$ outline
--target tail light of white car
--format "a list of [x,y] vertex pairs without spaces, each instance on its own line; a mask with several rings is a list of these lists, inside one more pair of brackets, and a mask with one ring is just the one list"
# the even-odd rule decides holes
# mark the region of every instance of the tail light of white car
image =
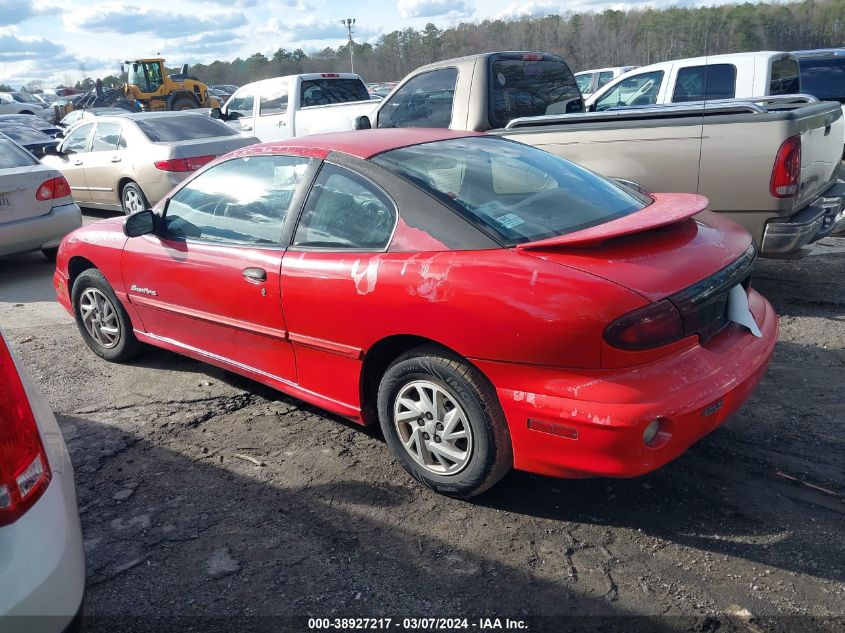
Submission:
[[770,194],[777,198],[789,198],[798,194],[801,169],[801,136],[794,136],[785,140],[780,147],[774,164],[770,186]]
[[41,497],[50,482],[51,472],[48,460],[29,401],[7,345],[0,335],[0,526],[7,525],[16,521]]
[[158,170],[173,172],[191,172],[199,169],[216,158],[215,154],[195,157],[168,159],[169,160],[156,161],[154,165]]
[[71,196],[71,189],[68,182],[64,176],[60,176],[48,180],[42,183],[38,188],[36,192],[36,199],[39,201],[45,201],[54,199],[58,199]]

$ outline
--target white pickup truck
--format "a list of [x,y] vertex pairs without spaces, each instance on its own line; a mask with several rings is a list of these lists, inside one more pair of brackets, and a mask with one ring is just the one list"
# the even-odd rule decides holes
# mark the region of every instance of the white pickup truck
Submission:
[[638,68],[607,83],[584,100],[588,111],[601,111],[609,108],[691,102],[707,100],[772,96],[801,93],[799,62],[795,55],[783,52],[763,51],[681,59],[657,63]]
[[351,129],[357,117],[369,114],[376,107],[364,83],[357,74],[345,73],[313,73],[272,78],[245,85],[236,91],[227,101],[221,109],[212,109],[211,116],[222,120],[243,134],[256,137],[263,142],[279,140],[311,134],[345,130]]
[[796,257],[808,252],[803,247],[823,237],[845,231],[845,182],[838,181],[844,122],[838,103],[823,102],[806,95],[780,95],[751,100],[716,100],[585,113],[582,98],[564,58],[552,54],[528,52],[485,53],[436,63],[411,72],[381,104],[371,117],[356,120],[356,128],[436,127],[487,132],[544,149],[607,176],[636,182],[653,191],[695,192],[709,197],[711,211],[723,213],[747,228],[766,257]]

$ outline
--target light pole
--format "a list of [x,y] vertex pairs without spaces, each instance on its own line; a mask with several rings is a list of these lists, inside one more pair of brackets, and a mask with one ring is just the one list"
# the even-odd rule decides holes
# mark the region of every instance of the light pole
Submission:
[[352,18],[346,19],[341,19],[341,24],[347,29],[348,33],[350,60],[351,72],[355,73],[354,72],[353,44],[353,32],[356,21],[356,19]]

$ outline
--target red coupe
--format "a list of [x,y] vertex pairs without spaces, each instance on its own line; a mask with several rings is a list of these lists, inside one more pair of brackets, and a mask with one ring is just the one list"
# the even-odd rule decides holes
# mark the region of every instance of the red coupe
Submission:
[[733,222],[706,211],[707,199],[691,194],[645,194],[537,149],[500,138],[438,130],[389,129],[325,135],[245,148],[216,160],[173,191],[154,210],[97,222],[72,233],[62,242],[54,281],[59,300],[75,318],[84,341],[104,360],[126,361],[145,343],[179,352],[249,377],[362,424],[379,421],[389,445],[412,476],[441,493],[467,498],[488,488],[512,468],[561,477],[637,476],[667,463],[718,426],[743,403],[766,369],[777,337],[777,317],[769,303],[749,286],[756,253],[749,234]]

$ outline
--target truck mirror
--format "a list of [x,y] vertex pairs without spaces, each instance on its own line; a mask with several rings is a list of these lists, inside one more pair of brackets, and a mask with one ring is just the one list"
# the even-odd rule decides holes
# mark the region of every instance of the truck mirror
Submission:
[[362,115],[357,117],[355,121],[355,130],[364,130],[371,129],[372,125],[370,120],[368,116]]

